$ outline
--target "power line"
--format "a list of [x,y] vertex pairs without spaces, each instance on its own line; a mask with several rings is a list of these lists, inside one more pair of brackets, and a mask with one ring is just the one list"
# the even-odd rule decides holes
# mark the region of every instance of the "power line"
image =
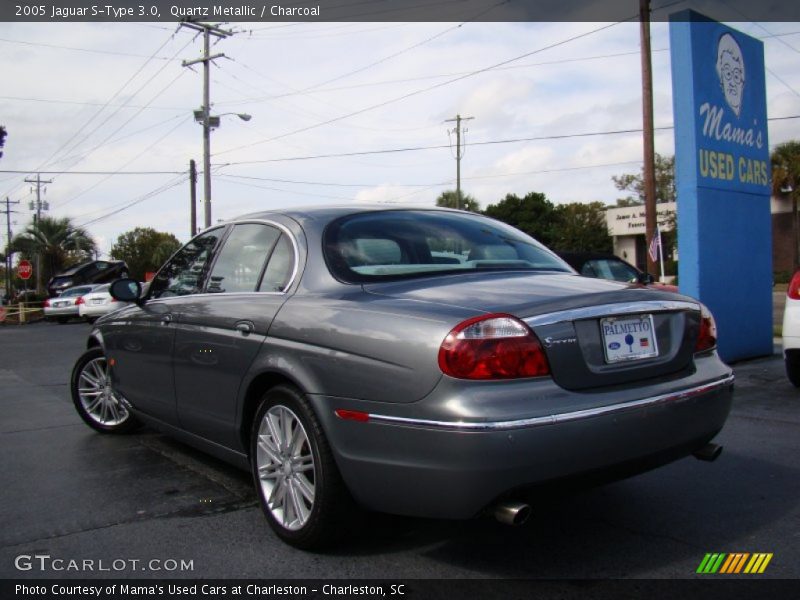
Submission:
[[[37,171],[43,175],[138,175],[136,176],[147,175],[180,174],[186,171]],[[0,170],[0,173],[25,174],[35,171],[28,168],[28,170]]]
[[0,100],[7,100],[25,102],[35,102],[72,105],[87,106],[120,107],[118,108],[145,108],[153,110],[167,110],[174,111],[176,110],[187,111],[192,109],[188,107],[178,107],[150,106],[144,107],[140,105],[128,104],[112,104],[96,102],[87,102],[58,99],[49,99],[29,97],[7,96],[0,95]]
[[[382,149],[374,150],[289,157],[222,163],[218,166],[227,166],[257,164],[306,160],[325,158],[334,158],[398,153],[427,150],[432,150],[450,148],[450,145],[431,145],[429,146],[420,146]],[[541,136],[535,136],[471,142],[471,146],[493,145],[534,141],[557,140],[575,138],[642,133],[642,128],[612,130]],[[773,117],[766,119],[770,121],[788,120],[800,118],[800,114],[791,116]],[[674,129],[674,125],[665,125],[653,129],[663,131]]]
[[72,135],[67,138],[63,144],[35,169],[32,171],[38,171],[43,169],[58,155],[71,144],[73,138],[86,128],[89,124],[101,114],[106,107],[114,101],[122,92],[144,69],[158,52],[168,44],[173,37],[174,34],[168,37],[139,67],[108,100],[105,104],[96,111],[91,117],[78,127]]
[[[165,138],[189,120],[189,116],[182,121],[179,122],[173,127],[167,131],[145,148],[122,165],[121,169],[129,165],[151,149],[158,144]],[[91,186],[81,191],[64,202],[60,203],[59,208],[62,208],[86,193],[97,187],[112,177],[113,173],[106,176]]]
[[120,213],[144,201],[157,196],[170,189],[182,184],[188,180],[188,175],[184,175],[176,181],[171,180],[167,183],[159,187],[108,213],[80,224],[79,227],[85,227]]
[[154,60],[162,60],[167,61],[172,60],[168,57],[153,56],[152,59],[146,55],[114,51],[92,49],[68,46],[58,45],[46,43],[0,38],[0,42],[30,46],[35,46],[61,50],[66,50],[83,52],[116,56],[140,58],[146,58]]
[[591,35],[610,28],[623,22],[619,21],[566,39],[497,63],[471,72],[465,75],[432,85],[426,88],[414,91],[337,117],[265,139],[227,149],[216,154],[219,155],[242,149],[259,145],[301,133],[379,108],[383,107],[456,82],[478,74],[483,73],[542,52]]

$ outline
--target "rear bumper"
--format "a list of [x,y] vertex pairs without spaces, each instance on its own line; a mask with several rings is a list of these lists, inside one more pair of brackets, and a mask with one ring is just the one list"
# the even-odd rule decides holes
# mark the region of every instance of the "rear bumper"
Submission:
[[55,317],[60,317],[79,316],[79,306],[71,305],[71,306],[55,308],[51,307],[44,308],[43,312],[46,318]]
[[509,491],[588,472],[609,469],[658,456],[681,457],[711,440],[723,426],[732,403],[733,376],[728,374],[710,382],[606,406],[522,419],[474,422],[428,420],[385,415],[376,410],[366,422],[345,421],[332,414],[336,408],[341,408],[341,399],[314,397],[341,471],[352,494],[363,506],[385,512],[439,518],[469,518]]

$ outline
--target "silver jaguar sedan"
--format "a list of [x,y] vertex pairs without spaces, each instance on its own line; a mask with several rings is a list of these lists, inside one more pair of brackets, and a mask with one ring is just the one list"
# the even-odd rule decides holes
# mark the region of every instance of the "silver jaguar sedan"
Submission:
[[252,472],[264,512],[275,533],[292,545],[309,549],[333,542],[345,531],[353,505],[403,515],[462,519],[488,513],[509,524],[523,521],[530,509],[522,499],[531,486],[584,474],[644,470],[691,454],[710,461],[722,450],[710,442],[723,426],[732,404],[733,375],[717,354],[715,320],[703,305],[689,297],[636,285],[581,277],[546,247],[516,229],[483,216],[444,209],[369,208],[348,206],[255,213],[205,230],[163,265],[146,293],[130,278],[112,283],[112,296],[133,304],[98,320],[73,371],[71,389],[76,409],[87,424],[104,433],[128,432],[143,422]]

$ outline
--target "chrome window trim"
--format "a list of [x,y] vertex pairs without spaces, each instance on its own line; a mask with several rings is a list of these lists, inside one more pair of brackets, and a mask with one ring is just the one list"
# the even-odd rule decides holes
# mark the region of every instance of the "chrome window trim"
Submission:
[[369,413],[368,423],[375,423],[428,428],[453,431],[488,432],[552,425],[585,419],[604,416],[666,404],[685,401],[700,395],[717,391],[734,384],[734,375],[730,374],[716,381],[678,391],[627,402],[588,409],[537,417],[507,421],[479,422],[441,421],[407,418]]
[[530,327],[549,325],[564,322],[635,313],[653,313],[675,311],[701,311],[701,306],[698,302],[662,300],[648,300],[644,301],[597,305],[560,311],[524,318],[523,321]]

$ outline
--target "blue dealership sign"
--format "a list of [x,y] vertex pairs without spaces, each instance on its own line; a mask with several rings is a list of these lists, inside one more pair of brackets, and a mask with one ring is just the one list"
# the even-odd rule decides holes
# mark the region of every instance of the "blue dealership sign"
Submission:
[[772,273],[770,197],[770,170],[765,85],[763,42],[692,11],[684,11],[672,16],[670,26],[675,134],[680,291],[699,299],[709,306],[717,319],[720,355],[727,360],[770,354],[772,350]]

